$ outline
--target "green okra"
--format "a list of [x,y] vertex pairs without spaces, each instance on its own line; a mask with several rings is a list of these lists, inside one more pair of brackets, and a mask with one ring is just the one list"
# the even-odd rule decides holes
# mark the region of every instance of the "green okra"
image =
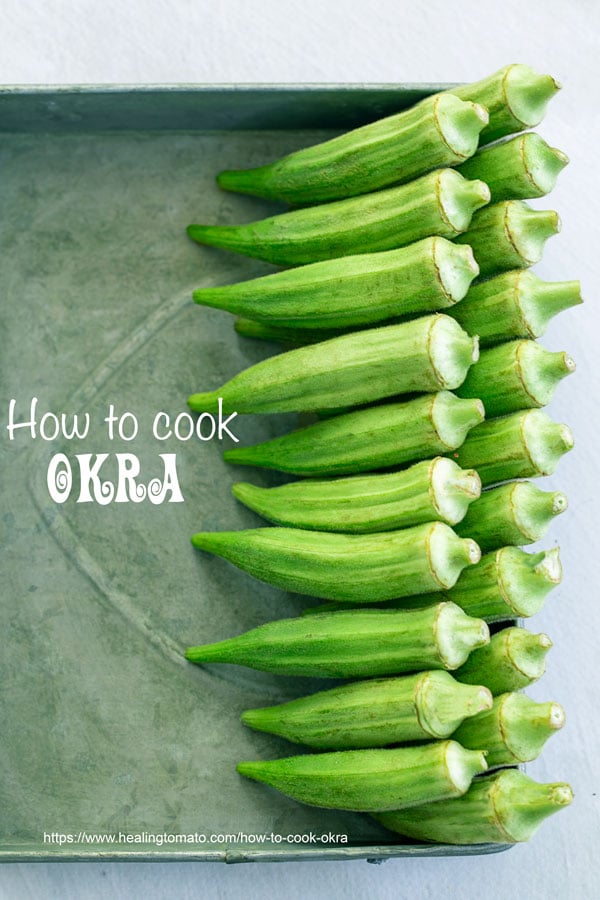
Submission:
[[240,336],[269,341],[292,347],[304,346],[313,343],[321,342],[329,337],[333,337],[345,333],[344,329],[333,329],[325,331],[318,328],[313,329],[273,325],[266,322],[244,317],[238,317],[234,323],[234,329]]
[[436,311],[452,306],[464,297],[471,282],[479,270],[469,247],[455,244],[441,237],[430,237],[401,248],[377,253],[366,253],[322,261],[235,284],[199,289],[192,294],[196,302],[285,328],[312,329],[340,329],[371,324],[394,317]]
[[567,425],[555,423],[540,409],[530,409],[486,421],[472,430],[461,447],[451,454],[462,467],[475,468],[480,476],[482,485],[486,486],[516,478],[527,478],[552,474],[562,456],[574,446],[573,436]]
[[510,200],[493,204],[473,216],[469,229],[456,237],[456,242],[470,245],[479,266],[481,276],[486,277],[503,271],[529,267],[541,260],[546,240],[560,231],[561,223],[556,211],[534,209],[522,200]]
[[408,184],[361,196],[337,201],[319,206],[298,209],[244,225],[234,226],[189,225],[188,235],[197,242],[227,249],[284,266],[292,266],[345,256],[396,249],[433,235],[454,237],[467,229],[474,212],[489,201],[489,188],[481,181],[470,182],[453,169],[439,169]]
[[391,679],[373,679],[348,684],[272,707],[248,710],[242,714],[242,721],[253,729],[275,734],[294,742],[320,749],[352,749],[381,747],[392,744],[444,738],[449,737],[465,719],[492,707],[492,696],[487,688],[459,683],[445,670],[433,670]]
[[481,752],[465,749],[455,741],[438,741],[419,746],[388,749],[363,749],[304,755],[267,761],[240,762],[236,768],[240,774],[273,787],[295,800],[318,807],[359,811],[378,811],[395,809],[461,795],[466,792],[474,776],[487,770],[485,755]]
[[534,484],[524,481],[517,481],[484,491],[466,512],[465,516],[456,529],[460,535],[472,537],[485,553],[509,545],[519,546],[536,542],[544,536],[554,518],[566,510],[568,503],[566,495],[559,491],[544,492]]
[[574,797],[571,787],[565,782],[539,784],[517,769],[507,769],[474,780],[469,790],[461,797],[426,804],[397,812],[387,812],[376,816],[378,821],[391,830],[418,840],[452,844],[482,844],[486,843],[511,844],[529,840],[547,817],[569,805]]
[[326,534],[302,529],[270,527],[232,532],[207,532],[193,535],[192,542],[195,547],[222,557],[260,580],[294,593],[307,594],[326,599],[366,603],[451,587],[465,567],[479,562],[480,552],[476,543],[469,538],[459,539],[450,527],[439,521],[410,528],[371,535]]
[[548,194],[554,188],[558,175],[570,160],[562,151],[551,147],[536,133],[530,132],[518,136],[508,141],[484,148],[459,167],[461,174],[470,179],[478,178],[484,181],[490,189],[492,204],[503,200],[536,198]]
[[348,413],[321,421],[255,446],[233,448],[224,452],[224,459],[229,462],[276,469],[294,474],[314,476],[333,474],[349,474],[413,462],[461,446],[468,431],[484,419],[484,409],[480,401],[459,399],[449,392],[445,391],[399,403],[389,403]]
[[492,142],[501,137],[532,128],[542,121],[548,102],[562,86],[553,76],[538,73],[528,66],[520,64],[510,64],[483,80],[449,89],[453,94],[464,100],[480,103],[489,111],[489,123],[482,131],[480,137],[480,145]]
[[333,531],[339,533],[374,533],[405,528],[437,520],[453,526],[464,517],[470,503],[480,496],[480,479],[474,470],[463,470],[447,457],[437,457],[417,464],[398,472],[341,478],[333,480],[304,480],[270,488],[262,488],[246,483],[234,484],[232,490],[236,498],[268,520],[277,524],[320,531]]
[[405,393],[430,392],[455,388],[462,384],[469,368],[478,358],[478,339],[470,337],[450,316],[435,314],[399,324],[348,334],[270,357],[242,371],[223,386],[211,392],[192,394],[187,401],[191,409],[198,412],[216,412],[221,406],[225,412],[252,413],[289,412],[354,406]]
[[507,546],[493,552],[485,554],[473,569],[473,578],[465,571],[465,579],[461,577],[447,597],[459,605],[470,615],[479,616],[489,622],[500,621],[516,617],[529,617],[540,610],[549,592],[561,582],[562,574],[558,548],[531,554],[517,547]]
[[481,346],[485,347],[517,338],[538,338],[544,333],[550,320],[561,311],[582,303],[580,281],[545,282],[529,271],[520,269],[506,272],[472,286],[463,300],[451,309],[450,313],[468,332],[479,336]]
[[566,352],[550,352],[533,340],[516,340],[484,350],[476,363],[467,373],[466,379],[457,390],[458,395],[464,397],[476,397],[482,400],[488,417],[496,417],[527,408],[543,407],[550,402],[557,386],[562,379],[575,371],[575,362]]
[[454,95],[442,93],[427,98],[410,108],[353,130],[317,145],[302,149],[259,168],[221,172],[216,179],[222,189],[298,204],[311,204],[359,195],[412,180],[433,169],[462,162],[476,151],[481,130],[488,124],[488,112],[479,104],[461,100]]
[[[406,609],[419,608],[448,599],[461,607],[468,615],[481,618],[488,622],[496,622],[518,617],[530,617],[540,610],[549,592],[561,582],[562,572],[558,548],[531,554],[511,545],[493,552],[485,554],[477,564],[464,570],[454,586],[442,592],[398,598],[382,603],[379,608],[394,609]],[[331,611],[351,608],[351,604],[339,603],[329,603],[325,607]],[[309,615],[320,610],[308,608],[303,613]]]
[[490,769],[502,766],[515,765],[535,760],[540,754],[547,740],[566,723],[564,708],[556,702],[536,702],[520,692],[508,692],[496,697],[492,706],[462,723],[452,737],[468,749],[483,749],[486,753],[486,761]]
[[429,669],[458,669],[473,650],[490,642],[489,629],[485,622],[468,616],[452,602],[446,602],[416,610],[356,610],[325,613],[270,622],[236,637],[211,644],[188,648],[185,657],[195,663],[226,663],[242,665],[258,670],[288,675],[345,678],[393,675]]
[[487,645],[474,650],[465,662],[453,673],[456,679],[466,683],[486,686],[495,696],[514,691],[518,691],[537,681],[545,673],[546,663],[546,654],[552,646],[552,640],[544,633],[534,634],[519,626],[513,626],[504,629],[493,635]]

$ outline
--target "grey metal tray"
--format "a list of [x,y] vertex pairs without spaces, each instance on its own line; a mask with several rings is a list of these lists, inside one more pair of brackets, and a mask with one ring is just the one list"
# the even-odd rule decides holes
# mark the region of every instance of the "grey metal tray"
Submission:
[[[295,753],[287,742],[249,731],[238,722],[243,708],[279,701],[322,686],[315,680],[285,680],[231,666],[197,668],[182,660],[185,646],[225,638],[273,618],[298,614],[304,601],[261,585],[224,562],[193,551],[188,538],[195,530],[250,527],[259,521],[231,498],[230,485],[246,475],[259,483],[264,476],[224,465],[220,454],[226,442],[153,438],[151,427],[156,412],[179,415],[190,392],[210,389],[273,350],[235,336],[229,315],[194,306],[192,288],[242,279],[270,270],[263,264],[192,244],[183,231],[190,221],[240,221],[258,218],[276,205],[219,192],[213,178],[220,168],[253,165],[400,108],[434,90],[436,86],[312,86],[303,87],[9,88],[0,91],[0,250],[2,539],[1,652],[0,859],[128,859],[261,860],[367,858],[495,852],[498,845],[463,848],[402,843],[368,817],[307,808],[235,774],[237,761]],[[162,472],[159,453],[174,454],[184,503],[78,502],[77,454],[108,454],[101,477],[116,480],[115,453],[136,454],[144,484]],[[234,431],[243,442],[264,439],[294,423],[293,417],[239,417]],[[46,477],[51,459],[64,453],[74,471],[71,494],[61,504],[52,500]],[[46,413],[91,415],[86,439],[52,437],[52,417],[45,418],[45,439],[38,420]],[[134,413],[140,426],[136,439],[109,438],[105,420],[112,403],[116,414]],[[36,438],[27,427],[7,432],[9,402],[14,398],[16,421],[27,422],[33,397],[38,397]]]

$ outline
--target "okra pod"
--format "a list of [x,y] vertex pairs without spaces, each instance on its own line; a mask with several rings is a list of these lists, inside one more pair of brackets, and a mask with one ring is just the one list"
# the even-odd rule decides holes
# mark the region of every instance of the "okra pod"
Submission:
[[519,478],[525,478],[549,475],[553,473],[561,457],[574,446],[573,435],[567,425],[555,423],[540,409],[530,409],[483,422],[468,435],[463,445],[451,455],[463,467],[476,469],[484,486]]
[[506,769],[474,780],[469,790],[461,797],[426,804],[401,811],[383,813],[375,817],[384,826],[403,835],[419,840],[461,845],[490,843],[511,844],[529,840],[547,817],[572,803],[573,794],[569,785],[563,782],[542,784],[536,782],[519,770]]
[[187,649],[185,657],[195,663],[231,663],[278,674],[338,678],[369,677],[400,674],[429,669],[458,669],[473,650],[489,642],[489,629],[485,622],[469,617],[453,603],[446,602],[416,610],[354,610],[319,614],[270,622],[231,639]]
[[536,133],[530,132],[518,136],[508,141],[482,149],[459,167],[459,172],[469,179],[482,179],[490,188],[492,204],[503,200],[536,198],[546,195],[554,188],[558,175],[570,160],[562,151],[551,147]]
[[324,329],[280,326],[250,318],[240,317],[234,321],[234,329],[240,336],[269,341],[285,345],[293,348],[323,341],[328,337],[333,337],[345,333],[345,329],[328,329],[325,333]]
[[485,277],[502,271],[529,267],[541,260],[546,240],[560,231],[561,224],[557,212],[550,210],[537,210],[520,200],[511,200],[493,204],[473,216],[469,229],[456,237],[456,242],[470,245],[480,269],[480,276]]
[[483,182],[466,180],[453,169],[439,169],[408,184],[361,196],[337,201],[319,206],[298,209],[244,225],[234,226],[189,225],[188,235],[197,242],[227,249],[284,266],[292,266],[345,256],[395,249],[434,235],[454,237],[467,229],[474,212],[489,202],[489,190]]
[[508,692],[521,690],[539,679],[544,673],[546,666],[546,655],[553,643],[545,633],[534,634],[519,626],[513,626],[504,629],[493,635],[487,645],[474,650],[465,662],[453,673],[456,679],[466,683],[485,686],[496,696]]
[[419,746],[390,749],[352,750],[305,755],[267,761],[242,762],[236,767],[240,774],[275,788],[287,796],[311,806],[356,811],[375,811],[390,810],[461,795],[466,792],[474,776],[487,770],[484,753],[465,749],[455,741],[440,741]]
[[302,529],[271,527],[231,532],[207,532],[193,535],[192,542],[195,547],[222,557],[260,580],[294,593],[307,594],[326,599],[366,603],[452,587],[465,566],[475,564],[481,558],[477,543],[468,538],[461,539],[446,525],[439,521],[409,528],[372,535],[326,534]]
[[221,172],[216,179],[222,189],[298,204],[311,204],[359,195],[412,180],[428,171],[444,166],[453,166],[471,156],[477,148],[480,131],[488,124],[488,112],[479,104],[461,100],[454,95],[442,93],[427,98],[410,108],[353,130],[317,145],[302,149],[259,168]]
[[449,737],[465,719],[492,707],[493,697],[487,688],[459,683],[445,670],[433,670],[391,679],[373,679],[345,685],[275,706],[244,711],[242,721],[253,729],[275,734],[294,742],[320,749],[352,749],[381,747],[392,744],[444,738]]
[[449,90],[455,95],[464,100],[480,103],[489,111],[489,121],[482,131],[480,137],[480,145],[492,142],[501,137],[531,128],[540,123],[544,116],[549,101],[562,86],[552,76],[538,73],[528,66],[520,64],[510,64],[497,72],[477,82],[459,86]]
[[449,312],[469,334],[478,334],[482,348],[516,338],[538,338],[544,333],[550,320],[558,313],[582,302],[580,285],[579,281],[545,282],[526,269],[506,272],[472,286],[463,300]]
[[469,247],[455,244],[441,237],[431,237],[398,249],[375,253],[367,253],[322,261],[235,284],[196,290],[193,295],[195,302],[285,328],[312,329],[340,329],[372,324],[395,317],[440,310],[452,306],[464,297],[471,282],[479,270]]
[[495,698],[492,707],[484,710],[459,726],[453,737],[468,749],[483,749],[486,753],[486,761],[490,769],[501,766],[514,765],[535,760],[540,754],[547,740],[565,724],[564,708],[556,702],[536,702],[520,692],[508,692]]
[[534,340],[516,340],[484,350],[475,365],[467,372],[466,379],[456,392],[459,396],[481,398],[488,417],[496,417],[527,408],[542,407],[551,402],[556,387],[562,379],[575,371],[575,362],[566,352],[549,352]]
[[[461,607],[468,615],[481,618],[488,622],[504,621],[516,617],[530,617],[541,609],[547,595],[561,581],[562,573],[558,548],[533,554],[529,554],[517,547],[508,546],[483,556],[478,564],[464,570],[454,586],[446,591],[393,599],[382,604],[377,608],[396,609],[413,609],[440,602],[447,599]],[[351,604],[331,603],[326,606],[329,611],[351,608]],[[311,614],[320,610],[308,607],[303,614]]]
[[276,469],[294,474],[314,476],[333,474],[350,474],[412,462],[454,449],[462,444],[469,430],[484,419],[484,409],[480,401],[459,399],[449,392],[444,391],[431,395],[426,395],[401,403],[389,403],[348,413],[321,421],[268,441],[249,447],[234,447],[223,454],[227,462]]
[[246,483],[234,484],[232,490],[236,498],[268,520],[277,524],[320,531],[367,534],[405,528],[437,520],[453,526],[464,517],[470,503],[480,496],[480,479],[474,470],[464,471],[448,458],[438,457],[416,464],[405,470],[391,473],[349,477],[332,480],[304,480],[270,488],[262,488]]
[[466,571],[447,597],[459,605],[470,615],[479,616],[489,622],[500,621],[516,617],[530,617],[540,610],[549,592],[561,582],[562,572],[558,548],[531,554],[517,547],[507,546],[483,556],[477,566],[472,568],[473,578]]
[[192,394],[187,402],[193,411],[217,412],[221,404],[224,412],[253,413],[289,412],[354,406],[405,393],[428,392],[457,388],[463,382],[469,368],[478,358],[478,339],[470,337],[450,316],[435,314],[399,324],[348,334],[270,357],[242,371],[223,386],[211,392]]
[[466,510],[466,515],[456,529],[460,535],[472,537],[479,545],[484,553],[506,546],[519,546],[536,542],[544,536],[554,518],[566,510],[568,502],[565,494],[559,491],[546,492],[529,482],[512,482],[486,491]]

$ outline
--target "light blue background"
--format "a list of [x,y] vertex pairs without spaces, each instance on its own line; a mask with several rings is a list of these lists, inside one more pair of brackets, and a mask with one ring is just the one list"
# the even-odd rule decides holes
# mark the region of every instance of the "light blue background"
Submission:
[[564,84],[539,131],[572,158],[550,200],[534,202],[535,206],[557,208],[563,220],[563,231],[550,242],[537,274],[552,281],[581,277],[586,305],[557,318],[542,341],[550,350],[569,350],[579,364],[577,374],[561,385],[549,411],[555,419],[570,423],[577,445],[543,486],[567,491],[571,509],[555,523],[543,546],[560,543],[565,579],[531,626],[548,632],[554,640],[546,676],[530,693],[538,699],[557,699],[567,708],[568,724],[527,771],[539,781],[570,780],[577,796],[572,807],[546,823],[531,843],[493,857],[391,860],[377,867],[361,862],[261,864],[229,867],[219,864],[8,864],[0,869],[0,898],[163,898],[338,898],[505,898],[581,900],[600,896],[599,838],[599,720],[598,657],[599,614],[598,469],[598,342],[600,323],[596,293],[599,272],[598,163],[600,100],[600,3],[596,0],[462,0],[456,3],[432,0],[425,4],[380,0],[372,9],[358,0],[130,0],[125,4],[116,0],[3,0],[0,29],[0,84],[302,82],[434,82],[475,80],[510,62],[524,62],[558,77]]

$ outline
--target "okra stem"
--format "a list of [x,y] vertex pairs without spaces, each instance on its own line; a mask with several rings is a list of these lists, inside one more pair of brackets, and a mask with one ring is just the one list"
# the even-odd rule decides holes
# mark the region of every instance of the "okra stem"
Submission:
[[392,679],[372,679],[345,685],[275,706],[244,711],[241,721],[252,728],[281,736],[289,740],[319,749],[351,749],[381,747],[391,744],[449,737],[464,719],[492,707],[492,696],[486,687],[460,684],[446,671],[434,670]]
[[318,807],[362,811],[389,810],[463,794],[469,787],[474,776],[487,769],[484,753],[466,750],[454,741],[441,741],[418,746],[393,749],[353,750],[298,756],[268,761],[242,762],[237,767],[240,774],[269,785],[298,801]]
[[367,253],[322,261],[235,284],[196,290],[193,295],[195,302],[286,328],[311,329],[339,329],[371,324],[394,317],[435,311],[452,306],[465,295],[471,282],[479,270],[469,247],[455,244],[441,237],[430,237],[399,249],[375,253]]
[[544,116],[548,102],[561,88],[560,83],[552,76],[538,73],[528,66],[520,64],[512,64],[477,82],[452,88],[451,92],[462,99],[480,103],[489,111],[489,122],[480,134],[480,145],[493,142],[500,137],[531,128],[540,123]]
[[291,266],[351,255],[395,249],[434,235],[454,237],[467,229],[474,211],[489,203],[489,190],[483,182],[468,181],[453,169],[441,169],[405,185],[318,206],[299,209],[245,225],[233,226],[189,225],[188,235],[197,242],[227,249],[284,266]]
[[484,491],[480,498],[473,503],[456,529],[461,536],[471,536],[479,545],[484,553],[508,545],[518,546],[535,542],[543,537],[554,518],[566,510],[568,502],[565,494],[559,491],[545,492],[530,482],[514,482]]
[[469,430],[482,421],[484,416],[483,406],[479,400],[463,400],[446,391],[431,395],[425,395],[403,403],[385,404],[336,416],[251,447],[233,448],[225,452],[224,459],[231,463],[254,465],[302,475],[350,474],[412,462],[461,446]]
[[488,122],[488,112],[479,104],[462,101],[452,94],[437,94],[422,101],[411,108],[358,128],[320,144],[297,151],[260,168],[221,172],[217,179],[219,186],[224,189],[297,204],[310,204],[363,194],[391,185],[410,181],[430,170],[460,163],[476,151],[480,131]]
[[462,467],[475,468],[480,476],[482,484],[486,486],[516,478],[526,478],[552,474],[562,456],[572,448],[574,443],[572,434],[568,426],[555,423],[540,409],[530,409],[484,422],[472,431],[463,444],[452,455]]
[[241,372],[220,388],[210,392],[192,394],[187,401],[191,409],[198,412],[217,412],[221,403],[224,412],[263,413],[299,411],[354,406],[403,393],[428,392],[456,388],[462,383],[469,368],[478,357],[478,344],[451,317],[438,314],[398,324],[345,335],[270,357]]
[[559,174],[569,161],[568,157],[561,151],[551,147],[536,133],[530,132],[501,143],[482,149],[458,168],[462,175],[470,179],[477,178],[483,180],[490,188],[492,204],[503,200],[536,198],[548,194],[554,187]]
[[481,346],[485,347],[515,338],[537,338],[544,333],[551,318],[563,310],[582,303],[580,283],[576,281],[556,282],[544,282],[528,270],[517,270],[501,274],[472,286],[463,300],[449,312],[469,334],[478,334]]
[[518,691],[537,681],[544,673],[546,666],[546,655],[553,643],[545,633],[534,634],[523,628],[514,626],[501,630],[492,636],[488,645],[474,650],[463,665],[453,674],[456,679],[466,683],[486,686],[494,696],[513,691]]
[[477,544],[469,538],[459,539],[449,526],[438,521],[401,530],[372,535],[326,534],[302,529],[271,527],[232,532],[211,532],[195,534],[191,539],[194,546],[222,557],[260,580],[289,591],[328,599],[370,603],[399,596],[405,596],[452,587],[464,567],[478,562],[480,554]]
[[453,844],[482,844],[487,843],[510,844],[529,840],[545,819],[571,803],[574,796],[570,786],[563,782],[544,784],[537,783],[519,770],[506,769],[474,780],[470,788],[463,796],[402,810],[379,814],[375,818],[389,829],[414,839]]
[[463,470],[444,456],[418,463],[403,471],[386,474],[347,477],[333,480],[303,480],[271,488],[262,488],[246,483],[233,484],[233,493],[236,498],[265,518],[280,525],[342,533],[372,533],[400,529],[438,520],[453,526],[463,518],[470,503],[480,496],[480,479],[474,470]]
[[[319,614],[270,622],[238,636],[212,644],[188,648],[185,657],[195,663],[231,663],[278,674],[340,678],[369,677],[400,674],[431,669],[458,669],[473,650],[489,642],[489,629],[484,621],[468,617],[456,604],[445,602],[427,608],[411,610],[354,610]],[[474,684],[467,677],[459,680]]]
[[485,277],[510,269],[527,268],[541,260],[546,240],[560,231],[561,223],[556,211],[533,209],[522,200],[510,200],[494,204],[474,215],[469,230],[457,236],[456,241],[470,245],[480,269],[480,276]]
[[467,748],[485,750],[488,768],[518,764],[534,760],[538,757],[549,737],[564,726],[565,714],[561,705],[554,702],[536,702],[519,692],[509,692],[495,698],[493,706],[472,717],[469,721],[465,720],[458,728],[453,737]]
[[476,363],[467,374],[464,382],[456,391],[460,397],[479,397],[484,404],[487,416],[491,418],[524,409],[545,406],[551,401],[555,390],[561,380],[575,371],[575,361],[566,352],[550,352],[532,340],[517,340],[484,350]]

